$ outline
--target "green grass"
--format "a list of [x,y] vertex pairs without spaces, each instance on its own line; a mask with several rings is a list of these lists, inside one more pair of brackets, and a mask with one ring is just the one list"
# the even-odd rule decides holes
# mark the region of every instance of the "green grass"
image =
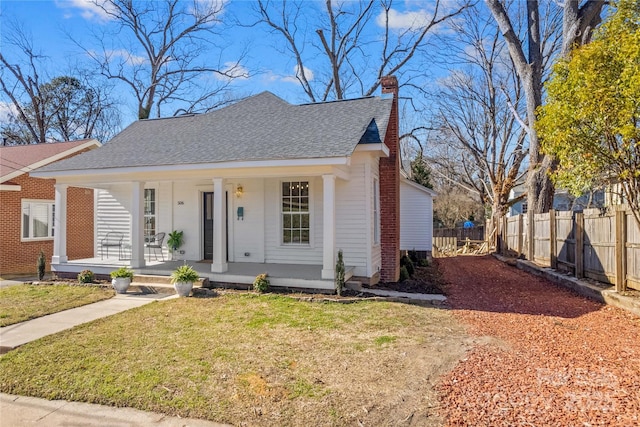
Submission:
[[420,388],[426,385],[415,361],[405,355],[426,348],[430,339],[439,344],[456,335],[449,312],[442,310],[387,302],[361,302],[352,304],[310,303],[283,296],[233,293],[207,299],[189,298],[160,301],[41,339],[0,357],[0,392],[130,407],[186,417],[202,418],[235,424],[262,425],[353,425],[363,408],[387,394],[394,400],[399,393],[406,393],[413,380]]
[[113,290],[105,287],[95,286],[53,285],[29,285],[25,284],[6,287],[0,289],[0,326],[6,326],[57,312],[91,303],[112,297],[114,294]]

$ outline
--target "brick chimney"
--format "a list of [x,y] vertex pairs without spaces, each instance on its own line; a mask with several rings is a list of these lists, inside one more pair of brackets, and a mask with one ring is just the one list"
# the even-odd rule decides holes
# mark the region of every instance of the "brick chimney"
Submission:
[[398,82],[396,76],[383,76],[381,80],[382,94],[393,94],[393,102],[384,141],[389,149],[389,157],[380,159],[379,166],[381,242],[381,254],[382,262],[380,279],[384,282],[395,282],[399,280],[400,266],[400,209],[399,190],[400,180],[398,98]]

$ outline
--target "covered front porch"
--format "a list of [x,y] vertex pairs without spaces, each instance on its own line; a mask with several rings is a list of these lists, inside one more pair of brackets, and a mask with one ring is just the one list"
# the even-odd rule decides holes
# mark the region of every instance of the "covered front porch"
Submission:
[[[214,284],[230,284],[251,285],[258,274],[267,273],[272,287],[332,290],[336,287],[333,279],[322,279],[322,265],[288,264],[276,264],[241,262],[229,262],[227,271],[223,273],[215,273],[211,271],[211,261],[182,260],[164,261],[152,259],[146,261],[145,266],[132,268],[136,275],[164,276],[168,277],[179,266],[185,263],[192,266],[199,274],[201,278],[206,278]],[[59,274],[68,274],[75,275],[86,268],[99,275],[107,275],[112,271],[122,266],[131,267],[131,260],[121,260],[116,257],[102,259],[98,257],[66,261],[66,263],[52,266],[53,271]],[[349,280],[353,275],[354,267],[345,267],[345,280]]]

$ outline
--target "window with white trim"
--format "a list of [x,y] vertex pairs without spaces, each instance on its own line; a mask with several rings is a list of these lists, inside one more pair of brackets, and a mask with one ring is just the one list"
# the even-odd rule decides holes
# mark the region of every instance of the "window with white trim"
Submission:
[[39,200],[22,200],[22,231],[21,235],[23,240],[39,240],[52,239],[54,236],[54,225],[55,205],[53,201]]
[[282,243],[287,245],[306,244],[310,244],[310,216],[309,181],[287,181],[282,183],[282,202],[281,206],[282,226]]
[[156,234],[156,193],[155,189],[144,189],[144,236],[152,236]]
[[377,178],[374,178],[373,185],[373,219],[374,223],[373,238],[374,244],[380,244],[380,228],[379,209],[380,203],[379,182]]

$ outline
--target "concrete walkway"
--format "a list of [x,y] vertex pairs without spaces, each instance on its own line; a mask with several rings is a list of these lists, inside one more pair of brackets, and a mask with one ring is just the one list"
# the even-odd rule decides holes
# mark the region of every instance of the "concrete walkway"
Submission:
[[126,294],[117,294],[113,298],[52,314],[16,324],[0,328],[0,354],[3,354],[24,344],[49,335],[71,328],[75,326],[118,313],[153,302],[154,300],[177,297],[176,295],[158,294],[140,294],[128,293]]

